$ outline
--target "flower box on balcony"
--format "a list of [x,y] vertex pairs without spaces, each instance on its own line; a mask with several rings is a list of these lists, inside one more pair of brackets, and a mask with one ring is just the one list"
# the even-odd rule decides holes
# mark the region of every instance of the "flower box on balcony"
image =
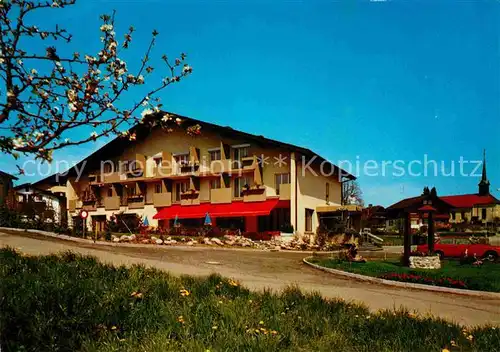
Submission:
[[197,198],[199,195],[199,191],[194,189],[192,189],[185,192],[181,193],[181,199],[190,199]]

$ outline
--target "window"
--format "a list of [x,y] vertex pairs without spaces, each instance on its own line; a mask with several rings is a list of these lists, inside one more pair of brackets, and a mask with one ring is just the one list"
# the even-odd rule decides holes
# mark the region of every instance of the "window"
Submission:
[[154,158],[154,162],[156,167],[161,167],[162,165],[162,161],[163,161],[162,157],[157,157],[159,158]]
[[162,183],[158,183],[156,184],[155,185],[155,193],[162,193]]
[[248,145],[240,146],[233,146],[233,158],[234,168],[241,168],[242,164],[242,158],[244,158],[248,156],[249,149],[249,145]]
[[453,210],[451,213],[452,220],[455,220],[456,218],[456,214]]
[[219,149],[215,149],[213,150],[209,150],[209,160],[212,161],[221,160],[221,150]]
[[211,179],[209,185],[210,185],[210,189],[217,189],[221,188],[221,179],[219,178],[215,178],[217,179]]
[[484,208],[482,210],[482,219],[485,220],[486,220],[487,216],[487,210],[488,209]]
[[181,194],[188,191],[189,187],[189,181],[183,181],[175,184],[175,199],[176,201],[180,201],[181,199]]
[[175,162],[181,166],[183,166],[188,165],[189,157],[189,153],[185,153],[181,154],[178,154],[174,156],[174,158]]
[[243,188],[245,185],[252,186],[253,184],[253,180],[251,177],[247,176],[242,176],[244,177],[238,177],[234,179],[233,188],[233,196],[236,198],[242,197],[242,192]]
[[279,185],[282,184],[289,184],[290,182],[290,174],[288,173],[283,173],[279,174],[276,174],[275,176],[275,180],[276,194],[279,195]]
[[113,195],[113,191],[112,187],[109,187],[107,191],[107,195],[108,197],[112,197]]
[[330,185],[327,181],[326,185],[325,194],[325,199],[327,203],[329,202],[330,190]]
[[312,232],[313,217],[314,211],[313,209],[305,209],[305,231],[308,232]]

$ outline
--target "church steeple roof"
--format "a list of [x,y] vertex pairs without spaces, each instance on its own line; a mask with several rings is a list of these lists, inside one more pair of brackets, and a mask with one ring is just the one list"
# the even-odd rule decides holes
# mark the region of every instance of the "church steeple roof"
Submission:
[[478,185],[479,187],[479,194],[481,195],[485,195],[489,194],[489,189],[490,183],[487,178],[486,167],[486,153],[484,149],[483,151],[483,162],[482,175],[481,180]]

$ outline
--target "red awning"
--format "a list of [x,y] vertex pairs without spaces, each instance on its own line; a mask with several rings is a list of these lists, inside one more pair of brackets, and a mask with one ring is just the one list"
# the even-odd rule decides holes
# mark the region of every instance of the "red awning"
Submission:
[[186,206],[174,205],[162,209],[152,218],[161,220],[168,219],[174,219],[176,216],[180,219],[195,218],[203,218],[207,212],[212,218],[223,217],[237,217],[254,216],[269,215],[272,209],[277,208],[290,207],[290,201],[281,201],[278,199],[270,199],[262,202],[248,202],[238,201],[227,204],[217,204],[203,203],[199,205]]

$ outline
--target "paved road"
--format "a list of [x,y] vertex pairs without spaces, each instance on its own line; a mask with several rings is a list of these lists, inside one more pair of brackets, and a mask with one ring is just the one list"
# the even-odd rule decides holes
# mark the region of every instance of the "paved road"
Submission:
[[500,325],[500,300],[480,298],[424,291],[402,289],[351,280],[318,271],[302,264],[303,253],[253,251],[184,247],[138,248],[116,247],[78,243],[38,236],[33,234],[9,234],[0,232],[0,246],[8,246],[15,247],[28,254],[47,254],[67,250],[97,256],[100,260],[118,265],[128,265],[139,263],[165,270],[175,274],[207,275],[213,272],[239,280],[247,287],[257,290],[269,288],[278,290],[295,283],[304,291],[317,291],[327,298],[338,297],[365,303],[371,310],[405,307],[423,314],[429,313],[467,325],[475,325],[489,323]]

